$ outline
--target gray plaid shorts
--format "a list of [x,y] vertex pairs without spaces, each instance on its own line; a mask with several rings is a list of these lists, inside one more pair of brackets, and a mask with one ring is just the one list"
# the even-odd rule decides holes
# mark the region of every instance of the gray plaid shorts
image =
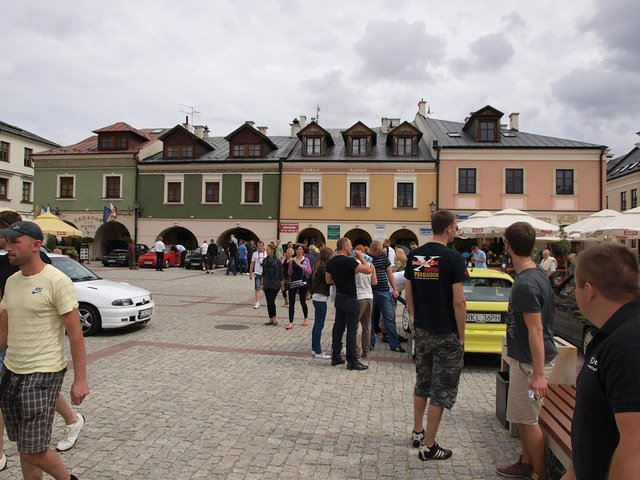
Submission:
[[417,397],[429,398],[432,405],[451,409],[456,402],[460,376],[463,365],[464,347],[459,343],[457,334],[432,332],[417,328],[414,333],[415,345],[416,382],[414,392]]
[[14,374],[3,367],[2,372],[2,395],[0,399],[0,406],[4,419],[9,439],[17,443],[17,448],[20,453],[40,453],[48,450],[52,439],[52,431],[55,408],[62,386],[66,369],[53,373],[38,372],[25,375]]

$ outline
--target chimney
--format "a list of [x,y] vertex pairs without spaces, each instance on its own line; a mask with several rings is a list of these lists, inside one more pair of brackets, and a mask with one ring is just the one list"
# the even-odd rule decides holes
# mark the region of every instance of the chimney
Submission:
[[389,128],[390,119],[385,117],[384,116],[381,120],[381,133],[387,134],[386,133],[388,132]]
[[257,128],[263,135],[267,135],[268,126],[258,126]]
[[193,133],[193,128],[189,123],[189,118],[187,115],[185,118],[185,122],[183,125],[184,128],[190,132]]
[[204,126],[203,135],[202,139],[203,138],[208,138],[209,136],[210,131],[208,127],[209,126]]
[[303,128],[306,126],[307,117],[303,115],[300,115],[300,127]]
[[295,137],[300,130],[301,130],[300,121],[296,118],[294,118],[294,119],[290,125],[291,129],[291,137]]
[[255,123],[254,121],[245,121],[245,123],[252,127],[256,124]]
[[419,111],[418,113],[422,116],[426,117],[426,104],[427,102],[422,99],[418,103]]
[[390,118],[389,121],[389,129],[391,129],[391,130],[399,126],[401,122],[401,119],[399,118]]
[[510,130],[517,131],[519,131],[519,113],[512,113],[509,115],[510,121]]
[[194,131],[193,133],[200,138],[203,138],[204,130],[204,126],[200,125],[196,125],[195,127],[194,125]]

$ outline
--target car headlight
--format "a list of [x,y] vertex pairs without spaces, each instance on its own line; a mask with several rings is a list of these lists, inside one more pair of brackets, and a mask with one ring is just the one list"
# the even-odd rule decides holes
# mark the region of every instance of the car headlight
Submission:
[[133,305],[133,303],[132,299],[116,299],[118,300],[114,300],[112,303],[113,306],[129,306]]

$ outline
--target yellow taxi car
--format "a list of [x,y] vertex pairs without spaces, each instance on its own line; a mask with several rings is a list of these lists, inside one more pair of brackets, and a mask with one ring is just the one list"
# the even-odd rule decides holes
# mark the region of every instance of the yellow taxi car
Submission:
[[469,278],[465,281],[463,286],[465,298],[467,303],[467,320],[465,332],[465,352],[502,354],[502,338],[506,331],[506,318],[510,293],[513,282],[513,277],[499,270],[476,268],[468,268]]
[[[467,320],[465,332],[465,352],[501,354],[502,350],[502,338],[506,331],[506,318],[510,293],[513,282],[513,277],[499,270],[475,268],[468,268],[469,277],[465,280],[463,287],[467,310]],[[408,333],[413,331],[413,322],[405,306],[402,316],[403,327]],[[412,340],[412,354],[414,351],[414,345]]]

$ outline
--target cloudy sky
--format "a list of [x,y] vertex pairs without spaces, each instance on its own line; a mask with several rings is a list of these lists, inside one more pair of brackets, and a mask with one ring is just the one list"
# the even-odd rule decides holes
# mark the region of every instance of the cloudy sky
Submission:
[[25,0],[4,3],[0,24],[2,55],[0,66],[0,119],[67,146],[90,136],[91,131],[122,120],[137,128],[171,127],[185,120],[185,111],[196,108],[195,123],[208,125],[214,135],[225,136],[248,119],[269,127],[268,135],[289,135],[291,120],[302,115],[313,117],[320,105],[320,124],[328,128],[345,128],[360,120],[374,128],[383,116],[413,120],[421,97],[427,101],[434,118],[461,122],[471,112],[489,104],[505,113],[504,124],[510,112],[520,112],[520,130],[607,145],[615,156],[627,153],[640,139],[634,134],[640,130],[640,3],[636,0],[580,0],[520,2],[494,0],[445,2],[428,0],[325,0],[318,2],[296,0],[193,1],[157,0],[67,0],[63,2]]

